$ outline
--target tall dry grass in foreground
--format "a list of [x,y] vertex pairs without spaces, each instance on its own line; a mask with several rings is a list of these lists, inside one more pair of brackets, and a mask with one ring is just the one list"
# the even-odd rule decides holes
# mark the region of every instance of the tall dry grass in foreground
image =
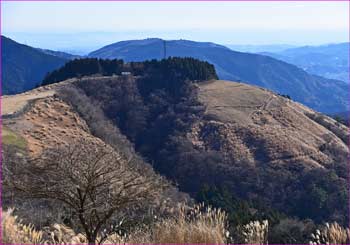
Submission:
[[253,221],[242,227],[241,236],[242,234],[243,239],[246,244],[268,244],[268,220],[265,220],[261,222],[259,221]]
[[311,235],[311,236],[313,240],[309,243],[312,244],[349,244],[350,242],[350,229],[341,227],[340,225],[335,222],[330,224],[326,223],[326,225],[321,229],[317,229],[315,233]]
[[17,217],[12,215],[12,210],[10,209],[5,212],[2,212],[2,238],[1,243],[4,244],[40,244],[44,243],[43,236],[43,232],[35,230],[32,225],[25,225],[20,222]]
[[[149,226],[139,227],[127,234],[123,235],[117,233],[109,236],[104,240],[103,244],[169,244],[173,243],[182,244],[220,244],[235,243],[229,239],[229,235],[226,229],[226,217],[225,213],[218,209],[206,208],[200,205],[189,209],[181,206],[174,216],[170,218],[162,219]],[[2,213],[2,227],[3,231],[2,244],[88,244],[86,237],[82,233],[76,234],[71,228],[59,224],[55,224],[48,228],[40,231],[34,229],[32,225],[23,225],[17,217],[12,214],[12,209]],[[350,230],[342,227],[335,223],[327,224],[313,234],[310,234],[310,244],[349,244],[350,240]],[[268,226],[267,221],[260,222],[254,221],[242,227],[241,234],[234,234],[244,237],[244,243],[249,244],[268,244],[267,238]]]
[[[173,217],[162,219],[156,222],[149,227],[140,227],[125,235],[115,234],[109,236],[102,244],[163,244],[167,243],[198,244],[223,244],[227,243],[228,233],[226,229],[226,214],[219,209],[205,208],[201,205],[198,205],[193,208],[185,208],[185,206],[181,206]],[[63,225],[55,224],[46,231],[35,231],[32,226],[26,226],[20,223],[15,216],[12,215],[12,210],[3,213],[2,221],[3,227],[3,239],[2,243],[15,244],[87,244],[87,238],[82,234],[77,234],[71,229]]]
[[207,244],[226,244],[229,233],[226,229],[226,214],[219,209],[205,208],[201,205],[198,205],[188,211],[184,206],[181,206],[177,215],[173,218],[162,220],[154,224],[150,229],[144,230],[138,230],[133,233],[126,239],[126,243],[148,243],[165,244],[169,243],[188,244],[194,243]]

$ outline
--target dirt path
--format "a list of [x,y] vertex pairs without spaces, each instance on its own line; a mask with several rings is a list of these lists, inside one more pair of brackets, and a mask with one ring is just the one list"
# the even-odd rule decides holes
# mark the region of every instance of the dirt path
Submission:
[[266,101],[255,110],[250,113],[249,117],[251,118],[256,114],[262,111],[266,111],[269,107],[271,103],[276,97],[274,94],[271,94]]
[[264,110],[268,109],[271,103],[276,96],[273,94],[271,94],[271,95],[264,104],[262,108]]
[[17,113],[24,109],[27,104],[31,101],[37,99],[49,97],[54,95],[55,91],[53,90],[50,90],[41,92],[26,93],[10,96],[4,96],[1,98],[2,108],[1,106],[2,111],[2,115],[12,115]]
[[[31,90],[21,94],[11,95],[6,95],[1,97],[1,114],[4,116],[10,116],[10,117],[19,113],[32,101],[53,96],[58,90],[73,83],[77,81],[75,77],[61,82],[48,85]],[[91,77],[82,78],[85,80],[104,79],[111,79],[107,76],[93,76]]]

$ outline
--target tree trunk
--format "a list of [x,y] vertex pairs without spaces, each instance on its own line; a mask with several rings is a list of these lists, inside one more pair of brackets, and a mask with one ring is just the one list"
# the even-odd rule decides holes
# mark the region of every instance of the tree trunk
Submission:
[[87,237],[88,241],[88,245],[96,245],[96,237],[92,236],[88,236],[90,237]]

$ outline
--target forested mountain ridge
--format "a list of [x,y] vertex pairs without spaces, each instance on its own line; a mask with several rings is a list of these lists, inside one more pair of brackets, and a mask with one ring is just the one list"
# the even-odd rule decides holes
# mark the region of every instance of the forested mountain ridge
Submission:
[[155,60],[151,60],[143,62],[134,62],[126,63],[122,60],[106,60],[94,58],[88,58],[70,61],[60,68],[48,74],[44,79],[41,85],[46,85],[65,80],[69,78],[101,74],[106,76],[121,75],[124,73],[134,76],[141,76],[152,78],[149,85],[151,89],[155,82],[159,83],[158,86],[168,86],[171,82],[173,91],[179,90],[177,82],[187,80],[199,80],[218,79],[214,66],[204,61],[200,61],[193,58],[182,58],[174,57],[159,61]]
[[348,110],[349,106],[348,95],[348,85],[342,81],[324,78],[319,76],[311,75],[300,68],[282,61],[264,55],[238,52],[229,49],[223,46],[214,43],[187,41],[189,40],[165,40],[154,38],[149,39],[124,41],[106,46],[89,54],[90,57],[113,59],[122,59],[127,62],[136,61],[143,61],[153,59],[162,59],[165,57],[192,57],[200,60],[204,60],[214,65],[220,79],[235,81],[239,80],[245,83],[262,87],[269,89],[277,93],[288,95],[294,100],[323,113],[330,113]]

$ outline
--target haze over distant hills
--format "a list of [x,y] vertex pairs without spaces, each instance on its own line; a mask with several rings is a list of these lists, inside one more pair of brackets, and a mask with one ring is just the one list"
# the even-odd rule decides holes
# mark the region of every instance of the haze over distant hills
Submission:
[[164,43],[166,50],[166,56],[191,57],[207,61],[215,66],[218,75],[220,79],[231,80],[240,80],[247,83],[263,87],[279,93],[291,96],[294,100],[302,103],[316,110],[328,113],[347,110],[348,106],[348,89],[346,84],[342,81],[332,80],[317,76],[311,75],[299,68],[295,66],[264,55],[245,53],[233,51],[224,46],[213,43],[203,42],[197,42],[185,40],[173,40],[165,42],[161,39],[154,38],[152,39],[124,41],[115,43],[104,47],[89,54],[90,57],[94,57],[110,59],[118,58],[127,61],[141,61],[151,59],[160,59],[164,58]]
[[295,48],[287,49],[282,51],[278,51],[266,50],[263,54],[279,59],[302,68],[309,73],[318,75],[329,78],[341,80],[347,82],[349,81],[349,43],[340,43],[338,44],[333,44],[318,46],[307,46]]
[[76,59],[82,57],[82,56],[69,53],[61,51],[55,51],[47,49],[42,49],[38,48],[38,50],[44,53],[54,56],[62,58],[68,60]]
[[279,52],[283,51],[287,49],[295,48],[297,47],[296,45],[282,44],[261,45],[260,45],[239,45],[229,44],[225,46],[235,51],[244,52],[254,53],[267,52],[273,52],[271,53]]

